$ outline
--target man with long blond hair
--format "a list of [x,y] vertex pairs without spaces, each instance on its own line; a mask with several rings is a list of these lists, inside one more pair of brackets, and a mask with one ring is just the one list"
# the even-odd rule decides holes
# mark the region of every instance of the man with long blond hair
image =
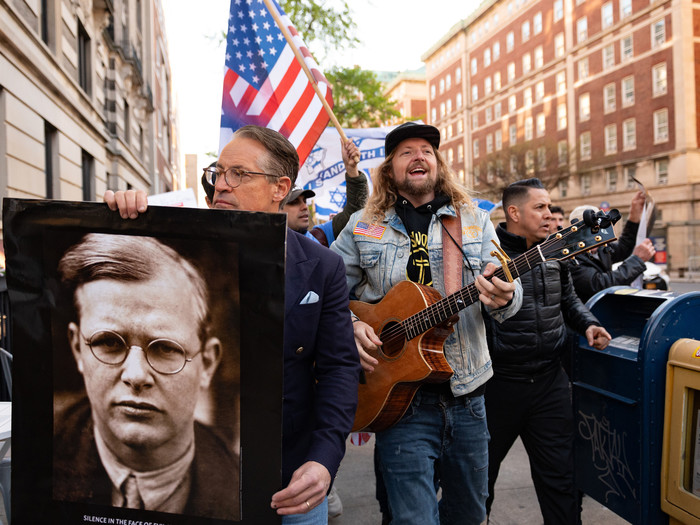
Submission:
[[[490,255],[496,235],[487,213],[472,205],[468,192],[458,184],[439,152],[440,133],[435,127],[409,122],[392,130],[385,139],[385,160],[379,168],[372,195],[365,209],[356,212],[331,248],[344,258],[349,289],[354,297],[368,303],[377,303],[399,282],[407,280],[434,287],[444,296],[447,280],[453,289],[474,282],[479,294],[479,301],[463,309],[458,319],[452,318],[455,330],[445,341],[444,354],[453,371],[450,381],[436,384],[423,383],[402,418],[393,426],[375,433],[379,471],[386,487],[392,525],[481,524],[486,517],[488,435],[483,397],[484,385],[492,374],[481,310],[482,305],[494,318],[504,320],[518,311],[522,301],[522,289],[518,282],[506,282],[494,277],[496,259]],[[378,352],[381,341],[369,325],[355,317],[354,332],[364,371],[370,376],[379,362],[367,352]],[[443,497],[437,501],[435,482],[439,479]]]

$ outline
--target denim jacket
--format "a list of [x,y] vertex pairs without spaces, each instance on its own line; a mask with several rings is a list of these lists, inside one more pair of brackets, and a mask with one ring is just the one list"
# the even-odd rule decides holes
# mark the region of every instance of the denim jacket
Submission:
[[[410,240],[403,223],[392,207],[376,229],[365,234],[356,232],[358,223],[363,221],[361,210],[351,215],[348,224],[330,248],[342,256],[345,263],[348,287],[352,295],[363,302],[376,303],[397,283],[406,279],[406,267],[410,252]],[[449,336],[444,345],[444,354],[454,373],[451,378],[451,389],[455,396],[467,394],[485,383],[493,374],[481,310],[481,302],[477,301],[461,312],[453,334]],[[488,262],[500,263],[489,253],[495,249],[490,239],[497,240],[496,233],[487,213],[479,209],[472,210],[463,206],[461,211],[462,237],[462,248],[476,276],[480,273]],[[443,268],[442,227],[434,214],[428,232],[428,248],[433,287],[445,296]],[[492,317],[500,322],[516,313],[522,304],[522,287],[517,279],[513,300],[506,307],[488,312]],[[463,259],[462,270],[462,286],[474,281],[472,275]],[[444,205],[436,213],[440,216],[456,216],[453,205]]]

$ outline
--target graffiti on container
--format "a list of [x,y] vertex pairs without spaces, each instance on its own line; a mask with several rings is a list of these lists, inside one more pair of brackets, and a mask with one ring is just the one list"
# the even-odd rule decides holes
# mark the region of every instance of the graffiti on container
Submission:
[[591,444],[592,463],[599,473],[598,478],[607,488],[605,495],[605,502],[611,494],[626,499],[629,494],[633,499],[637,498],[636,490],[633,486],[634,477],[627,461],[625,443],[627,434],[611,428],[610,421],[604,417],[600,420],[593,414],[588,415],[579,411],[580,420],[578,424],[578,431],[580,436]]

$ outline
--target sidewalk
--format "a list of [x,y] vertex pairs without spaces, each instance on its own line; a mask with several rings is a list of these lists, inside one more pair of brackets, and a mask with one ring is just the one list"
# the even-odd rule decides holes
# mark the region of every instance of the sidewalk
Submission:
[[[375,483],[373,469],[373,460],[374,438],[368,443],[359,447],[352,444],[348,441],[346,454],[336,479],[336,485],[343,504],[344,510],[342,515],[329,521],[330,525],[381,525],[381,515],[374,495]],[[521,443],[518,439],[503,463],[496,487],[496,493],[490,521],[490,525],[535,525],[543,523],[530,475],[527,455]],[[586,496],[583,501],[582,525],[625,525],[627,522],[590,498]]]

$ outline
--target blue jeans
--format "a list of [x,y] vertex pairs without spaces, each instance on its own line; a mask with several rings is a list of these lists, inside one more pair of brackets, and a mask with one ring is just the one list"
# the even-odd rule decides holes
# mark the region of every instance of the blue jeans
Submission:
[[[456,398],[419,390],[407,412],[396,425],[375,435],[381,471],[386,485],[393,525],[479,525],[486,519],[485,503],[488,493],[488,434],[483,396]],[[436,497],[435,480],[436,469],[443,495],[439,502]]]
[[327,498],[325,498],[323,502],[309,511],[310,512],[304,514],[288,515],[282,517],[282,525],[328,525],[328,509]]

